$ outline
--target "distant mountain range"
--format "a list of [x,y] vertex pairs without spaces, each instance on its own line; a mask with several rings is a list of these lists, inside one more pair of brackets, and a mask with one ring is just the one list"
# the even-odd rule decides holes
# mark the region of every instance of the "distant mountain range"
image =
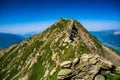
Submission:
[[20,36],[23,36],[21,37],[28,38],[36,34],[42,33],[40,32],[29,32]]
[[28,32],[28,33],[20,35],[20,34],[4,33],[0,33],[0,49],[9,47],[10,46],[14,44],[17,44],[26,39],[38,33],[39,32]]
[[103,31],[91,32],[89,32],[93,35],[101,42],[105,45],[107,45],[107,46],[116,50],[119,52],[120,52],[120,31],[118,30],[106,30],[108,31]]
[[4,48],[8,47],[13,44],[17,44],[24,40],[25,38],[23,36],[14,34],[6,33],[0,33],[0,48]]

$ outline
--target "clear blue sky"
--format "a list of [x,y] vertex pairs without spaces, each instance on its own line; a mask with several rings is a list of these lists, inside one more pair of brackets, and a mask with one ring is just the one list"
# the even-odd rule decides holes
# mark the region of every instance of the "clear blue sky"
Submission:
[[72,18],[76,19],[82,23],[88,30],[93,30],[91,31],[97,30],[101,30],[116,29],[120,29],[120,1],[118,0],[0,0],[0,32],[21,33],[25,33],[35,31],[41,31],[43,30],[52,24],[60,18],[66,18],[70,19]]

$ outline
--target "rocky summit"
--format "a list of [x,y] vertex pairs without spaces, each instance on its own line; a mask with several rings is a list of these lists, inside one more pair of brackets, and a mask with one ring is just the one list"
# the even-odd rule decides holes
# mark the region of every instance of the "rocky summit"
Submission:
[[62,18],[61,19],[41,33],[33,36],[21,42],[20,44],[16,44],[9,47],[5,49],[0,50],[0,80],[120,80],[120,56],[117,52],[110,48],[109,48],[102,44],[84,28],[78,21],[74,20],[69,20]]

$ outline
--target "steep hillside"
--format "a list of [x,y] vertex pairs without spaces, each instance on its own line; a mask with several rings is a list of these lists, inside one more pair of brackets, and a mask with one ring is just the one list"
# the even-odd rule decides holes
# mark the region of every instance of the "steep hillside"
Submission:
[[[6,49],[1,50],[0,53],[0,80],[57,80],[58,73],[61,69],[60,67],[60,63],[65,61],[72,60],[75,58],[78,58],[82,56],[80,55],[86,54],[90,55],[88,54],[98,55],[104,58],[107,58],[105,59],[106,61],[108,60],[112,62],[110,65],[113,65],[108,69],[112,69],[114,65],[114,67],[116,67],[120,66],[120,56],[117,55],[116,52],[102,45],[96,38],[89,34],[87,30],[78,22],[76,20],[72,20],[60,19],[60,20],[51,26],[46,30],[43,33],[33,36],[17,45],[13,45],[10,47]],[[95,76],[97,73],[97,72],[93,75]],[[66,80],[71,80],[71,78],[70,78]],[[92,79],[95,77],[91,78]]]

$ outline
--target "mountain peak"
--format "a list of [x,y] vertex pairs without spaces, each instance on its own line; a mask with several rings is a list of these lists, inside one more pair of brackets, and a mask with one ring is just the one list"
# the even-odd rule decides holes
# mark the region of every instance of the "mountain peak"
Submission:
[[60,70],[60,63],[66,61],[70,61],[74,59],[74,58],[78,58],[82,56],[81,55],[85,54],[89,54],[98,55],[109,60],[113,65],[117,67],[120,66],[120,56],[117,55],[116,52],[111,49],[110,49],[103,45],[83,27],[78,21],[74,20],[69,20],[62,18],[57,22],[40,34],[35,35],[31,37],[17,45],[13,46],[12,46],[1,51],[0,52],[0,78],[1,80],[6,79],[10,79],[15,80],[13,79],[38,80],[56,80],[57,78],[58,73]]

